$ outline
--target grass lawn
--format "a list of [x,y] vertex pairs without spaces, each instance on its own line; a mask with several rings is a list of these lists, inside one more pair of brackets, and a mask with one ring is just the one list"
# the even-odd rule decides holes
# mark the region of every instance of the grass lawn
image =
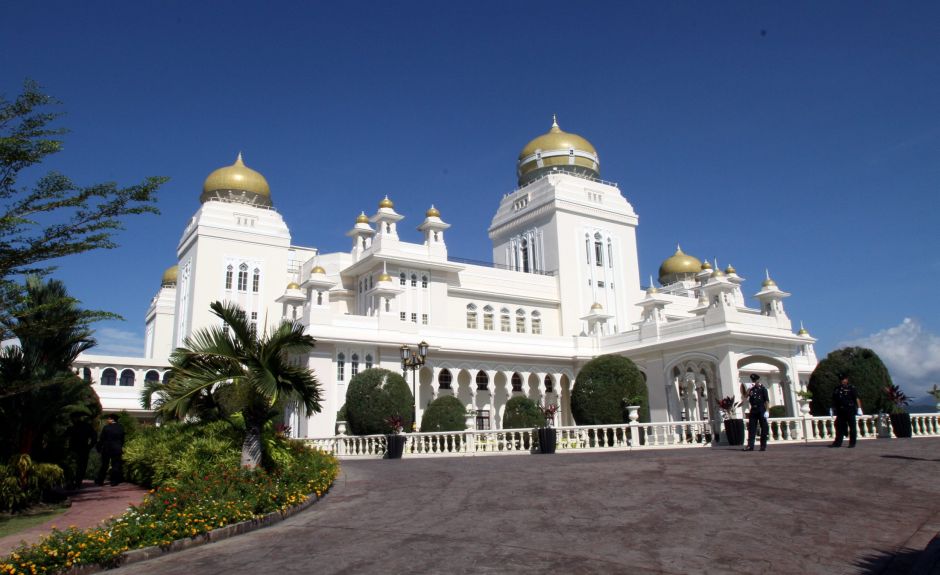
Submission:
[[14,515],[4,514],[0,514],[0,537],[5,537],[23,531],[51,520],[65,512],[68,507],[49,507],[41,510],[37,510],[26,514],[18,514]]

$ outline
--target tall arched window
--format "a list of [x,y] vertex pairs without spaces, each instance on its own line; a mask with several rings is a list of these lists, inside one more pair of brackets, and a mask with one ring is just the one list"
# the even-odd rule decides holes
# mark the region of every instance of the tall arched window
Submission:
[[531,315],[531,330],[532,334],[539,335],[542,333],[540,312],[534,310]]
[[260,282],[260,271],[257,267],[253,271],[252,288],[252,292],[257,293],[259,292]]
[[238,291],[247,291],[248,279],[248,268],[247,264],[242,263],[239,267],[237,286]]
[[353,353],[351,357],[351,377],[355,377],[358,373],[359,361],[359,357],[357,353]]
[[157,382],[160,380],[160,374],[155,370],[149,370],[145,375],[145,384],[149,384]]
[[232,265],[228,265],[226,269],[225,276],[225,289],[230,290],[232,289],[234,269]]
[[518,373],[513,373],[511,380],[512,392],[522,392],[522,376]]
[[599,267],[603,267],[603,246],[601,240],[601,236],[599,233],[595,233],[594,236],[595,264]]
[[405,286],[406,284],[406,275],[403,271],[401,274],[400,272],[400,285]]
[[117,375],[115,370],[111,368],[107,368],[102,372],[101,377],[101,386],[115,386],[116,384]]
[[428,286],[428,277],[425,275],[423,275],[422,278],[422,288],[427,288]]
[[442,369],[438,377],[439,388],[444,389],[451,390],[452,378],[451,372],[447,369]]
[[373,358],[371,354],[367,354],[365,357],[365,369],[371,369],[373,366]]
[[554,391],[553,386],[553,381],[550,375],[546,374],[544,378],[544,382],[545,392],[550,393]]
[[521,333],[526,333],[526,315],[524,310],[518,309],[516,312],[516,332]]
[[120,378],[120,386],[129,387],[133,387],[135,383],[135,374],[133,370],[129,369],[126,369],[122,371]]
[[488,376],[485,372],[481,370],[476,375],[475,381],[477,386],[477,390],[488,390],[488,386],[489,380]]
[[345,356],[342,352],[337,357],[337,381],[343,381],[345,377]]
[[411,287],[417,287],[417,275],[413,273],[412,273],[410,278],[411,282]]
[[172,371],[166,371],[163,376],[162,379],[163,383],[165,384],[169,383],[171,376]]
[[521,243],[522,272],[529,273],[529,251],[528,240],[524,238]]
[[90,384],[92,381],[91,369],[87,367],[84,367],[82,371],[82,377],[83,381]]
[[501,332],[511,332],[511,327],[510,314],[508,308],[501,308]]
[[477,310],[476,305],[471,303],[467,305],[467,315],[466,324],[468,329],[477,329]]
[[484,307],[483,314],[483,330],[494,330],[494,317],[493,308],[488,305]]

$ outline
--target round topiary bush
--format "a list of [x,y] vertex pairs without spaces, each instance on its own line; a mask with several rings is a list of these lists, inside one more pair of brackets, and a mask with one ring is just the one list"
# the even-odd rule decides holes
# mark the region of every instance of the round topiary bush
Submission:
[[832,351],[824,359],[820,361],[810,377],[808,388],[812,394],[811,413],[818,416],[829,414],[833,391],[840,383],[839,374],[848,374],[850,384],[855,386],[865,412],[869,414],[881,411],[890,412],[892,408],[883,389],[893,384],[888,370],[878,355],[870,349],[858,347],[848,347]]
[[466,410],[460,400],[453,396],[448,395],[439,397],[430,403],[422,418],[421,432],[456,431],[463,431],[466,427]]
[[403,429],[407,431],[412,429],[413,419],[413,401],[411,391],[408,385],[400,374],[379,368],[372,368],[361,372],[351,379],[346,394],[346,416],[350,433],[356,435],[386,434],[391,431],[386,419],[396,415],[402,417]]
[[774,405],[769,408],[769,416],[772,418],[786,417],[786,407],[781,405]]
[[595,358],[584,365],[577,377],[571,396],[571,408],[573,417],[578,425],[620,424],[627,421],[626,405],[640,405],[640,422],[649,422],[648,394],[641,372],[630,359],[617,355],[603,355]]
[[506,405],[503,417],[503,429],[515,429],[540,427],[545,424],[545,418],[536,403],[527,397],[523,396],[517,396],[510,399]]

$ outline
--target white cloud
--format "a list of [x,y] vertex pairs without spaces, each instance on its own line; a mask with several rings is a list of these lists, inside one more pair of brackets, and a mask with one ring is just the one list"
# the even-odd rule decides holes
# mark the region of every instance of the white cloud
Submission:
[[859,346],[872,349],[879,355],[888,368],[895,384],[900,385],[905,392],[919,403],[928,398],[927,391],[935,384],[940,384],[940,336],[927,330],[915,319],[906,318],[898,325],[858,339],[840,343],[838,347],[851,346]]
[[138,333],[131,331],[107,327],[95,329],[94,337],[99,343],[87,353],[98,355],[130,356],[139,357],[143,357],[144,342],[144,338]]

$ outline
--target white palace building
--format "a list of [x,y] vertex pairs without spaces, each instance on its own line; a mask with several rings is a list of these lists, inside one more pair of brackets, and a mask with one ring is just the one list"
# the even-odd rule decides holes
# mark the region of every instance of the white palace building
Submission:
[[[275,206],[266,178],[238,160],[211,173],[204,182],[199,207],[183,231],[176,253],[177,264],[167,270],[147,312],[144,358],[82,355],[77,366],[92,380],[106,410],[125,409],[146,418],[138,400],[145,380],[166,377],[170,352],[195,330],[217,321],[208,308],[216,299],[237,302],[260,326],[282,317],[299,320],[318,343],[307,361],[324,387],[321,414],[286,413],[295,437],[334,436],[337,412],[344,403],[347,383],[361,370],[373,367],[401,370],[401,346],[428,342],[427,363],[416,374],[418,417],[433,398],[451,393],[477,414],[478,429],[499,429],[506,400],[522,393],[541,403],[559,405],[562,425],[573,425],[568,400],[580,367],[599,354],[621,354],[633,360],[646,377],[652,421],[721,420],[715,402],[723,396],[740,396],[740,384],[752,372],[762,373],[774,405],[784,405],[787,415],[798,415],[797,392],[803,389],[817,362],[811,336],[802,328],[796,334],[784,308],[785,293],[769,277],[750,291],[731,266],[722,271],[678,250],[659,267],[659,288],[641,289],[636,240],[637,214],[616,184],[600,180],[599,154],[585,138],[561,130],[556,121],[548,132],[532,140],[521,151],[517,163],[518,188],[501,199],[488,231],[492,244],[493,264],[449,258],[446,237],[450,225],[432,205],[416,227],[424,235],[420,244],[401,241],[398,230],[404,219],[390,198],[379,199],[376,211],[351,217],[350,250],[333,254],[291,244],[291,232]],[[754,308],[746,304],[745,291],[756,300]]]

